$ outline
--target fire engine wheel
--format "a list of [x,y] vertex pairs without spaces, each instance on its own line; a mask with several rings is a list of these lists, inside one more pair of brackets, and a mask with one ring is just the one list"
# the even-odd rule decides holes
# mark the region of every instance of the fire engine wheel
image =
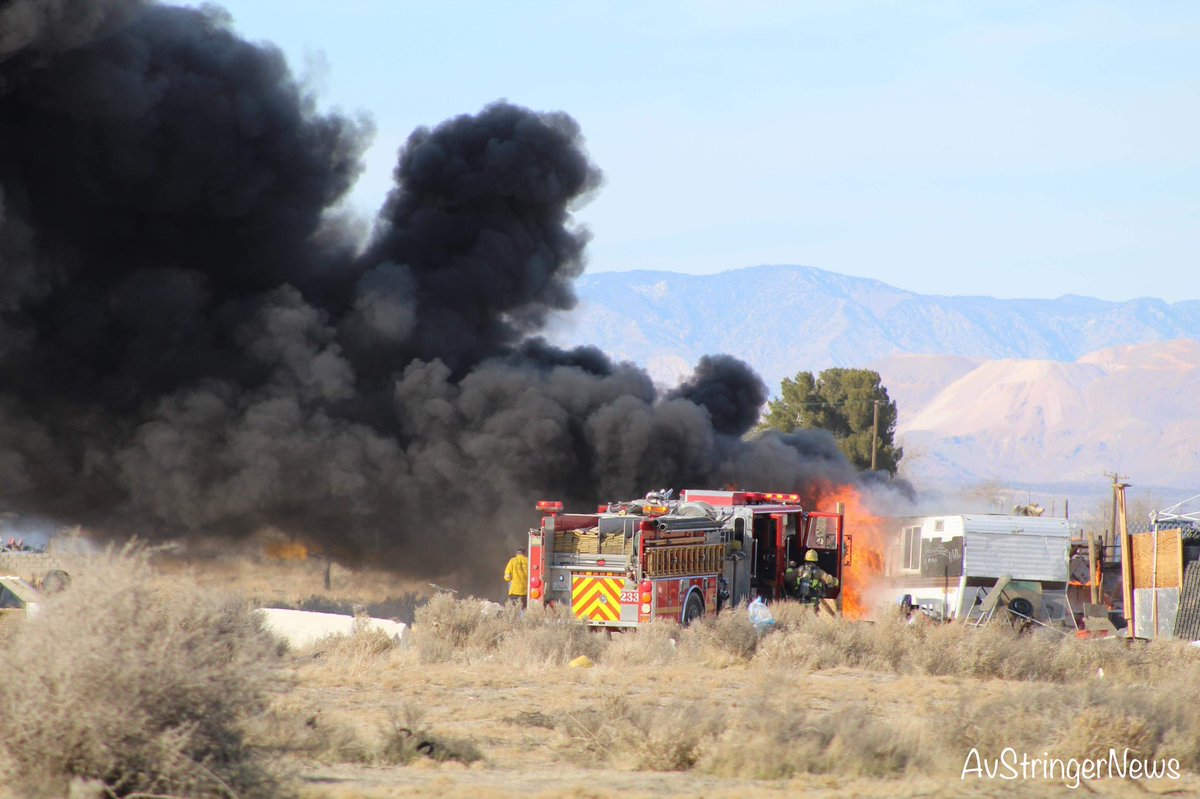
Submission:
[[683,617],[682,621],[684,626],[688,626],[696,620],[700,618],[704,615],[704,608],[702,600],[698,593],[693,592],[689,596],[685,605]]

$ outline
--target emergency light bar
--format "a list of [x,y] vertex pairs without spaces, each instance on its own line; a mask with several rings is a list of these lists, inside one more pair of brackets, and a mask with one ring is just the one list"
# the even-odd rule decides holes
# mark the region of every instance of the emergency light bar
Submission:
[[563,511],[563,503],[560,501],[547,501],[543,500],[536,503],[536,508],[539,512],[546,513],[558,513]]
[[800,501],[800,496],[796,494],[753,492],[746,492],[746,498],[750,501],[766,501],[775,502],[783,504],[798,504]]

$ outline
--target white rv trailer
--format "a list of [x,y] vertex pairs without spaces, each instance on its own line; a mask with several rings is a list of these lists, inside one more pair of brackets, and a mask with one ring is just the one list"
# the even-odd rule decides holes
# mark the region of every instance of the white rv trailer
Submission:
[[1039,597],[1038,617],[1060,622],[1068,611],[1066,591],[1069,578],[1070,548],[1074,527],[1067,519],[987,514],[963,514],[899,519],[885,559],[885,573],[894,603],[906,595],[926,614],[941,621],[963,620],[1001,576],[1011,576],[1015,590]]

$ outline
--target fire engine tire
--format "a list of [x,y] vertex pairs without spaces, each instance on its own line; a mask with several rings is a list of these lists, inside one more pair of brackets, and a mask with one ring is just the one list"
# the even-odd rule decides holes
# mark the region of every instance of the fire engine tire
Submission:
[[684,626],[688,626],[693,622],[700,618],[704,615],[704,609],[703,602],[699,594],[694,591],[689,596],[685,605],[682,622]]

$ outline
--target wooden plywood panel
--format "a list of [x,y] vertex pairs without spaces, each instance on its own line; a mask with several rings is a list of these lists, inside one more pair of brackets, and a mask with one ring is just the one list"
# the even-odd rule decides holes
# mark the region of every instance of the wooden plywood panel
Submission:
[[1142,533],[1131,535],[1131,547],[1134,588],[1181,588],[1183,557],[1181,534],[1178,529],[1157,532],[1157,562],[1155,558],[1155,533]]

